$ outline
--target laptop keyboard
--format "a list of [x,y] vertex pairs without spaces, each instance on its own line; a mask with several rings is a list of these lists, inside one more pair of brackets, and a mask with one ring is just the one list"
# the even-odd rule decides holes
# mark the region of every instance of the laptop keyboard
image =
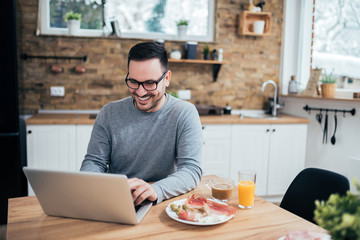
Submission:
[[138,212],[139,209],[145,205],[146,205],[150,202],[147,200],[146,200],[140,204],[136,206],[134,206],[135,208],[135,212]]
[[141,203],[140,205],[135,206],[135,212],[139,212],[137,211],[142,207]]

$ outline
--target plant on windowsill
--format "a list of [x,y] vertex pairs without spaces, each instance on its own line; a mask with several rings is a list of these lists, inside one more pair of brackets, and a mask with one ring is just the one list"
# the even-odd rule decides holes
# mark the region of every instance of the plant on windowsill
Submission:
[[204,60],[208,60],[210,51],[210,49],[208,45],[208,43],[205,43],[204,49],[203,50],[203,54]]
[[65,20],[67,23],[70,36],[71,35],[77,35],[80,29],[80,25],[81,23],[82,17],[80,13],[75,13],[71,11],[66,14]]
[[335,95],[336,86],[337,78],[332,74],[334,73],[327,74],[325,70],[325,72],[321,80],[321,91],[322,97],[333,98]]
[[187,33],[187,30],[189,22],[190,21],[186,20],[182,19],[184,20],[180,20],[176,22],[178,33],[180,39],[184,39]]

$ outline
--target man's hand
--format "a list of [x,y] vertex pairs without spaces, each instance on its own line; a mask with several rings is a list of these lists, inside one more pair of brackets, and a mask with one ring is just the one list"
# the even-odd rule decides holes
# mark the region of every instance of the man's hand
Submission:
[[128,179],[128,182],[132,195],[135,206],[140,204],[141,203],[146,199],[150,201],[154,201],[158,198],[156,190],[152,187],[152,185],[140,179],[136,178],[130,178],[132,179]]

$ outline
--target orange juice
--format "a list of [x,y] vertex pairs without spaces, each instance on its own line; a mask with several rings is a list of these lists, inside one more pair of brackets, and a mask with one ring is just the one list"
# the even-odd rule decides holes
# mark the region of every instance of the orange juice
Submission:
[[240,181],[238,185],[238,202],[240,207],[245,208],[250,208],[252,207],[254,203],[255,189],[255,183],[252,181]]

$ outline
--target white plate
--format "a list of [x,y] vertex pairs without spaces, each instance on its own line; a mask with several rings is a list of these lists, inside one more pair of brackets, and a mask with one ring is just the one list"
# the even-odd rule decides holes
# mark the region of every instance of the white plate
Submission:
[[[181,199],[183,200],[178,200],[171,203],[167,206],[166,211],[166,212],[170,218],[174,219],[176,221],[187,224],[193,225],[204,226],[215,225],[223,223],[231,219],[234,215],[228,216],[222,215],[224,216],[216,216],[220,218],[218,221],[214,222],[198,222],[190,221],[179,219],[177,214],[175,213],[177,212],[172,211],[170,205],[172,204],[181,205],[185,203],[186,199]],[[220,203],[226,205],[228,204],[222,203]],[[211,201],[213,201],[212,199]]]
[[[331,240],[331,236],[327,234],[323,233],[314,233],[316,234],[316,238],[315,236],[314,239],[327,240]],[[282,240],[286,239],[286,236],[283,236],[278,239],[278,240]],[[311,234],[312,233],[311,231],[307,232]]]

